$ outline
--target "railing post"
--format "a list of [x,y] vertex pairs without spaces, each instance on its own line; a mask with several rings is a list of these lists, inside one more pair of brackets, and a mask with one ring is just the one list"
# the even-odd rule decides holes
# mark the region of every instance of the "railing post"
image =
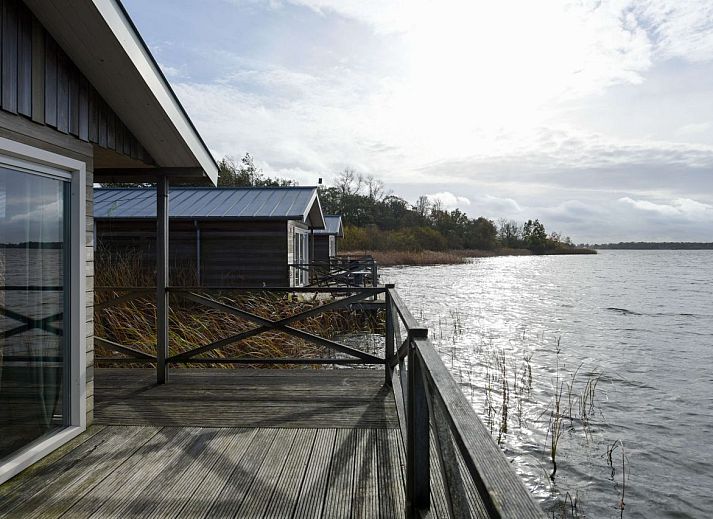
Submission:
[[167,176],[161,174],[157,180],[156,198],[157,204],[156,262],[157,282],[156,286],[157,332],[157,383],[162,384],[167,381],[168,375],[166,360],[168,356],[168,348],[169,334],[168,330],[169,310],[169,305],[167,288],[169,280],[168,258],[169,244],[169,181]]
[[386,320],[385,333],[385,384],[391,387],[393,370],[391,366],[392,360],[394,356],[394,341],[395,337],[394,322],[396,317],[393,306],[390,290],[394,289],[395,285],[391,284],[387,284],[385,287],[385,316]]
[[[371,269],[372,285],[374,288],[378,287],[378,272],[377,265],[376,261],[372,259]],[[374,301],[377,301],[378,297],[379,296],[375,294],[373,298]]]
[[430,509],[430,433],[428,404],[422,366],[417,350],[416,338],[426,338],[427,329],[409,330],[408,377],[407,446],[407,482],[406,495],[407,517],[416,517],[419,511]]

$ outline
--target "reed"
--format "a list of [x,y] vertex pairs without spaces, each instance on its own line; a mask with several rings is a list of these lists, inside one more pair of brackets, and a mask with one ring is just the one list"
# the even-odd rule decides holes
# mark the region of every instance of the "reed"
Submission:
[[620,514],[623,518],[623,512],[625,508],[625,500],[626,486],[629,472],[627,464],[628,460],[623,443],[621,439],[617,439],[607,448],[607,460],[608,464],[611,469],[611,478],[614,482],[616,472],[614,458],[614,453],[618,448],[620,452],[621,466],[621,487],[620,498],[616,508],[620,511]]
[[453,251],[382,251],[340,252],[340,256],[352,256],[371,255],[380,266],[422,266],[452,264],[460,264],[467,263],[466,257]]

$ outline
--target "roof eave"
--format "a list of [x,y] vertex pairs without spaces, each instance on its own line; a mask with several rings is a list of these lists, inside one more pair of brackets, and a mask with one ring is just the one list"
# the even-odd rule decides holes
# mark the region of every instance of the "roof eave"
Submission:
[[121,3],[117,0],[24,0],[30,9],[136,138],[149,153],[159,167],[186,168],[200,168],[213,185],[217,184],[218,166]]

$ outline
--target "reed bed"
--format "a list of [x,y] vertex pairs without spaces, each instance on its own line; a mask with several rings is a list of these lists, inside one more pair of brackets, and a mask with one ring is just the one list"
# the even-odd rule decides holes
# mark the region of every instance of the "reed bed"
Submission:
[[340,256],[354,256],[371,255],[380,266],[400,266],[404,265],[413,266],[423,266],[447,264],[462,264],[467,262],[466,257],[453,251],[430,251],[382,251],[340,252]]

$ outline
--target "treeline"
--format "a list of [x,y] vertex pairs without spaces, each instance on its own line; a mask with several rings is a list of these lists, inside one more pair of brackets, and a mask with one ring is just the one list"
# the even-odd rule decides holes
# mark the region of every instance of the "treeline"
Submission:
[[713,250],[713,243],[707,242],[621,242],[617,243],[585,245],[594,249],[610,249],[633,250]]
[[[337,176],[332,186],[319,186],[319,192],[324,214],[341,214],[345,223],[345,236],[341,246],[341,250],[400,251],[439,251],[465,249],[490,251],[503,248],[516,249],[527,249],[536,254],[576,251],[570,239],[557,233],[547,233],[543,224],[537,220],[529,220],[523,224],[510,220],[493,221],[483,217],[471,218],[458,209],[445,210],[439,201],[433,201],[422,195],[414,205],[386,190],[383,182],[375,177],[362,175],[351,169],[346,169]],[[267,177],[255,164],[251,154],[246,154],[241,160],[227,156],[219,162],[218,185],[235,187],[252,186],[290,186],[298,184],[291,180]]]
[[414,251],[429,250],[438,251],[463,249],[494,250],[502,248],[528,249],[537,255],[575,249],[570,239],[557,233],[547,233],[543,224],[537,220],[529,220],[523,224],[508,220],[493,221],[484,217],[470,218],[459,209],[445,210],[439,201],[431,201],[427,196],[420,196],[415,206],[390,192],[386,192],[382,181],[371,176],[363,176],[347,168],[336,179],[333,186],[320,187],[320,198],[325,214],[341,214],[346,223],[344,240],[341,246],[342,250],[409,250]]

